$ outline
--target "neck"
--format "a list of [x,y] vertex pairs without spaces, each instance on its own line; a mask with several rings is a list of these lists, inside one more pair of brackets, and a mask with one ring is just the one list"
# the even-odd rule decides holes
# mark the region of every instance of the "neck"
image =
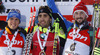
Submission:
[[12,34],[16,33],[14,32],[17,31],[18,28],[14,29],[12,29],[7,26],[7,27],[11,32]]

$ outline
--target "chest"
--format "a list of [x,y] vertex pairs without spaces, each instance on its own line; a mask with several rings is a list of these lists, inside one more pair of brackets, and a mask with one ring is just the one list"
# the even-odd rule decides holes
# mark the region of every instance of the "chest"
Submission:
[[[12,35],[8,34],[8,37],[9,41],[8,41],[6,35],[3,33],[3,34],[0,38],[0,47],[7,47],[8,46],[7,43],[9,43],[7,42],[11,43],[12,39],[13,39],[14,35]],[[22,48],[24,45],[24,38],[23,40],[22,35],[21,37],[19,33],[18,33],[15,38],[13,42],[12,48],[13,47],[18,47]]]
[[[33,42],[35,45],[39,45],[39,43],[38,43],[38,36],[40,40],[43,45],[44,40],[43,38],[41,38],[42,34],[45,34],[43,32],[40,32],[39,36],[37,35],[37,32],[35,32],[35,34],[33,35]],[[46,40],[46,45],[48,45],[48,46],[53,46],[53,42],[54,42],[54,33],[52,33],[50,32],[48,33],[48,37],[46,36],[44,38],[46,38],[47,37],[47,40]],[[43,35],[44,36],[44,35]]]
[[68,32],[67,39],[69,39],[74,40],[85,44],[88,45],[90,45],[90,37],[88,32],[89,30],[88,29],[84,30],[80,30],[76,36],[76,38],[73,33],[73,29],[72,29]]

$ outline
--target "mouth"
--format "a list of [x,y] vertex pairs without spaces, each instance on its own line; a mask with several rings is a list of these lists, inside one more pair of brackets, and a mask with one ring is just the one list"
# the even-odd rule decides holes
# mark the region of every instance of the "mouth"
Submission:
[[77,18],[77,20],[82,20],[82,18]]
[[45,24],[45,21],[41,21],[40,24]]
[[12,28],[13,27],[17,26],[15,24],[11,24]]
[[77,18],[77,21],[81,22],[83,19],[84,18]]
[[78,21],[82,21],[82,19],[77,19]]
[[84,21],[81,19],[77,19],[79,20],[75,21],[76,24],[81,25]]

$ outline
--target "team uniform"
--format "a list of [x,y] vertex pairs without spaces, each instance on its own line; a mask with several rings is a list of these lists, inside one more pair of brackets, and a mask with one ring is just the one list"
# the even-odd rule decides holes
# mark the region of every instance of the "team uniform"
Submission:
[[[93,34],[92,36],[93,32],[92,26],[91,28],[88,24],[89,23],[85,23],[85,25],[83,25],[80,29],[79,26],[77,25],[78,24],[74,24],[66,20],[61,14],[56,7],[55,2],[54,4],[54,0],[47,0],[47,2],[48,6],[52,9],[53,13],[58,13],[62,18],[66,26],[67,31],[66,29],[67,32],[66,41],[64,48],[65,49],[61,51],[63,51],[63,54],[61,55],[89,55],[92,50],[93,44],[92,46],[93,42]],[[75,25],[76,25],[77,28],[73,28],[74,26]],[[83,9],[86,13],[87,14],[86,10],[83,8]],[[73,36],[74,34],[74,32],[76,36],[75,37]],[[77,9],[73,11],[79,10]],[[84,6],[83,6],[83,7],[87,8]],[[73,30],[74,29],[76,30]],[[78,33],[75,33],[76,32]]]
[[[44,49],[43,49],[46,55],[52,55],[53,54],[53,43],[54,43],[54,35],[55,35],[54,30],[51,30],[50,28],[49,33],[47,28],[43,28],[39,26],[39,27],[38,26],[33,27],[35,28],[34,36],[33,36],[33,51],[32,51],[33,55],[38,55],[43,53],[40,53],[42,50],[41,50],[41,47],[40,47],[41,45],[40,46],[39,39],[40,39],[42,45],[43,47],[44,41],[46,41],[46,43]],[[59,46],[59,39],[57,43],[57,52],[56,52],[56,55],[59,55],[59,47],[61,47]],[[45,36],[45,33],[47,33],[48,32],[48,34],[46,34],[47,36]],[[46,38],[47,37],[47,40],[44,40],[44,38]],[[39,32],[39,35],[38,35],[38,32]],[[38,39],[38,38],[40,38]],[[48,37],[47,36],[48,36]]]
[[[91,47],[93,46],[91,44],[92,44],[92,41],[91,41],[92,39],[91,39],[92,37],[90,37],[90,34],[93,34],[93,33],[90,33],[90,30],[89,30],[89,25],[86,25],[82,27],[78,34],[77,34],[77,37],[73,40],[74,37],[73,37],[73,28],[70,29],[69,32],[67,33],[67,41],[66,40],[65,47],[64,47],[63,55],[75,55],[76,54],[76,55],[89,55],[92,48]],[[78,30],[78,29],[75,29]],[[91,30],[91,31],[93,31]],[[91,27],[90,27],[91,28]],[[91,36],[92,36],[92,35]]]
[[[22,49],[23,49],[24,43],[25,42],[25,37],[24,34],[22,32],[20,32],[20,30],[18,30],[18,32],[17,31],[15,32],[16,33],[16,35],[11,33],[11,31],[8,29],[7,26],[5,30],[2,30],[0,31],[0,55],[22,55]],[[10,40],[9,42],[8,40]],[[7,36],[9,36],[7,37]],[[8,45],[8,44],[10,44]],[[11,45],[9,46],[9,45]],[[15,35],[15,36],[14,36]],[[15,37],[15,38],[14,38]]]

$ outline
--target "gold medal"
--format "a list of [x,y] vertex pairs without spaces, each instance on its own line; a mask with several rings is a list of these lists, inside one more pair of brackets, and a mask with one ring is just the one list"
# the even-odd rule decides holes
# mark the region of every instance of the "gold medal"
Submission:
[[43,50],[38,54],[41,55],[46,55],[46,54]]

